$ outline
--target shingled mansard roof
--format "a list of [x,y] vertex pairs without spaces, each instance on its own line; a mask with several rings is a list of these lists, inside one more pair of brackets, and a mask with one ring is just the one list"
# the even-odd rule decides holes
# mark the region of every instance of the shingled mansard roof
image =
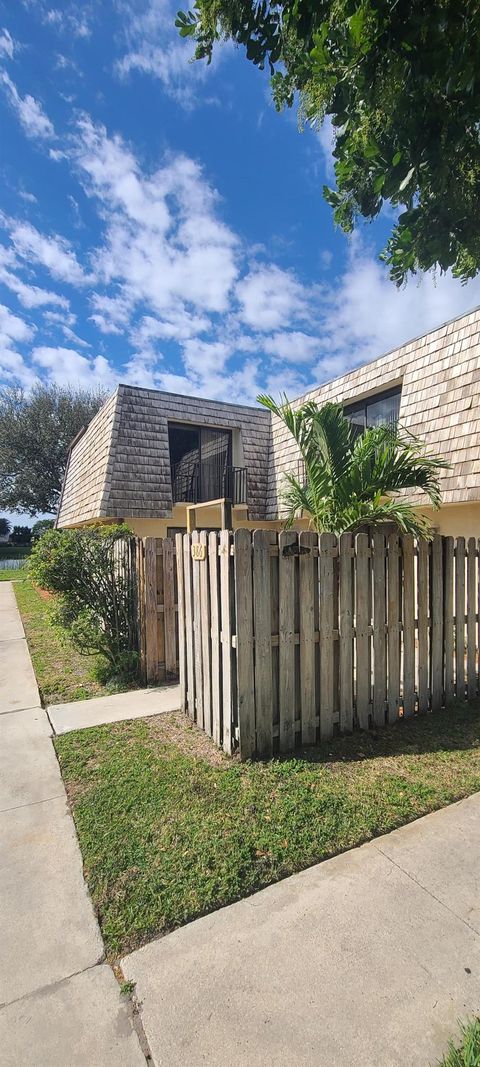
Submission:
[[[158,518],[169,516],[172,506],[168,437],[168,420],[240,429],[244,464],[248,471],[248,498],[250,519],[276,518],[279,513],[279,494],[283,472],[297,469],[296,445],[283,425],[262,408],[229,404],[121,385],[92,420],[85,433],[72,449],[58,519],[60,526],[101,518],[137,517]],[[449,322],[367,364],[305,394],[321,404],[328,400],[350,402],[401,383],[400,424],[423,439],[430,451],[445,457],[452,466],[441,477],[443,503],[480,501],[480,307]]]

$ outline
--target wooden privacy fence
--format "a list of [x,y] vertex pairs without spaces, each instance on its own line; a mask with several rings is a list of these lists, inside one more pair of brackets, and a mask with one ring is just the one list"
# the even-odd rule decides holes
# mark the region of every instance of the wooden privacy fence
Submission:
[[479,610],[478,542],[474,539],[436,537],[430,542],[380,533],[336,536],[325,534],[237,530],[208,533],[203,531],[176,537],[179,621],[179,657],[182,706],[200,727],[229,753],[238,748],[242,759],[293,750],[296,745],[330,739],[335,732],[384,725],[417,712],[436,711],[454,698],[474,700],[479,690],[478,624]]
[[178,681],[178,630],[177,575],[175,561],[175,545],[173,539],[147,537],[136,541],[137,553],[139,639],[141,670],[143,680],[150,683],[173,682]]

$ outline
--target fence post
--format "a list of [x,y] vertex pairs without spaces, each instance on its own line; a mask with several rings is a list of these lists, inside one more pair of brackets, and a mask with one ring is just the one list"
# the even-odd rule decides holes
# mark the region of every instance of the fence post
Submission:
[[418,711],[422,713],[428,711],[429,661],[428,614],[429,544],[423,538],[418,540],[417,575],[418,620]]
[[388,538],[387,575],[387,644],[388,678],[387,700],[388,704],[388,722],[391,723],[397,720],[399,712],[400,696],[400,617],[401,607],[399,537],[397,533],[391,533]]
[[292,555],[284,555],[284,549],[297,544],[298,536],[294,531],[279,533],[279,555],[278,559],[279,573],[279,723],[280,752],[291,751],[295,744],[295,647],[294,643],[295,609],[294,599],[295,593],[295,569],[296,557]]
[[408,535],[402,538],[403,566],[403,581],[404,585],[403,598],[403,695],[404,718],[407,718],[414,714],[415,708],[415,607],[414,542],[412,537]]
[[319,592],[320,596],[319,611],[320,671],[320,740],[329,740],[333,734],[333,713],[335,696],[334,691],[334,639],[333,632],[335,627],[334,612],[334,562],[333,553],[337,543],[336,536],[325,533],[320,535],[319,542]]
[[177,646],[176,629],[175,590],[174,543],[171,538],[165,538],[163,542],[163,552],[160,558],[163,562],[163,602],[165,663],[165,673],[166,681],[170,681],[177,676]]
[[370,571],[370,552],[367,534],[361,533],[356,536],[356,615],[355,619],[356,641],[356,670],[357,720],[361,729],[369,729],[371,680],[370,675],[370,611],[369,607]]
[[158,682],[159,678],[158,620],[157,613],[157,550],[156,537],[145,537],[144,542],[145,605],[146,623],[145,627],[146,677],[147,682]]
[[212,736],[214,741],[219,747],[222,743],[222,724],[221,705],[222,681],[221,677],[222,669],[219,584],[219,561],[217,533],[212,531],[208,536],[209,578],[210,590],[210,604],[211,662],[212,717]]
[[445,674],[445,705],[450,704],[454,697],[454,575],[454,538],[449,536],[444,538],[444,644]]
[[432,711],[438,711],[442,706],[444,695],[443,671],[444,641],[443,624],[444,620],[443,591],[444,578],[443,573],[443,547],[442,536],[436,535],[432,542],[431,573],[431,694]]
[[146,674],[145,632],[145,594],[144,571],[144,547],[141,538],[135,538],[135,558],[137,593],[138,633],[140,676],[143,684],[146,684],[147,679]]
[[456,686],[456,697],[461,701],[465,700],[465,538],[459,536],[456,540],[455,557],[455,664]]
[[385,707],[387,683],[386,632],[386,546],[384,534],[375,531],[372,541],[373,563],[373,643],[374,665],[373,700],[373,718],[376,725],[385,726]]
[[203,704],[204,730],[208,735],[212,735],[211,679],[211,652],[210,601],[207,546],[207,531],[201,530],[199,537],[200,543],[205,549],[205,558],[199,564],[200,617],[203,684]]
[[254,674],[253,623],[252,556],[252,542],[250,530],[239,529],[234,532],[234,568],[235,590],[237,690],[238,710],[239,746],[240,759],[247,759],[255,753],[256,744],[255,735],[255,697]]
[[221,530],[220,535],[220,584],[222,651],[222,709],[223,731],[223,748],[226,753],[231,754],[233,747],[234,739],[232,735],[233,703],[232,678],[232,617],[231,560],[230,551],[231,543],[230,530]]
[[475,699],[477,689],[476,682],[476,545],[475,538],[471,537],[468,541],[467,570],[467,696],[469,701]]
[[179,665],[179,673],[181,700],[181,710],[185,713],[187,709],[187,682],[186,659],[186,623],[184,581],[183,548],[183,537],[181,533],[175,535],[177,579],[178,619],[178,643]]
[[318,566],[317,557],[313,555],[313,550],[318,544],[318,535],[312,532],[301,532],[299,538],[300,548],[308,548],[308,553],[299,555],[299,592],[300,688],[301,728],[301,744],[314,744],[316,739],[316,682],[315,661],[316,657],[315,636],[315,624],[316,604],[318,609]]
[[[200,728],[204,729],[203,686],[202,651],[201,617],[200,604],[200,576],[199,571],[200,563],[199,559],[192,559],[192,609],[193,631],[194,663],[195,691],[195,715],[196,721]],[[191,533],[191,546],[199,544],[199,535],[196,530]]]
[[255,645],[255,686],[257,755],[271,757],[273,749],[273,719],[272,674],[271,608],[270,555],[270,535],[269,531],[255,530],[253,534],[253,578]]

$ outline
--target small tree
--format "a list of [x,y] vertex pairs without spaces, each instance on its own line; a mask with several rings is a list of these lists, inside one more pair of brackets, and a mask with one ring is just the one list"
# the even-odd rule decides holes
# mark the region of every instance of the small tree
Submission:
[[80,430],[88,424],[107,398],[104,391],[40,383],[28,392],[17,386],[0,387],[0,507],[10,511],[23,512],[32,516],[42,513],[54,513],[57,509],[70,443]]
[[368,428],[360,437],[339,404],[328,403],[321,407],[309,400],[294,410],[286,398],[280,406],[270,396],[259,396],[257,400],[282,420],[296,441],[303,461],[305,476],[302,482],[292,474],[286,474],[283,500],[287,507],[287,526],[292,524],[298,513],[309,516],[313,529],[338,534],[347,531],[355,532],[364,527],[392,523],[403,533],[431,537],[431,525],[425,517],[417,513],[408,501],[395,495],[404,490],[422,490],[434,508],[440,506],[439,471],[448,466],[443,459],[428,454],[419,440],[393,426],[379,426]]
[[9,521],[4,517],[0,517],[0,537],[4,537],[8,535],[11,529],[11,525]]
[[35,541],[39,539],[46,531],[52,529],[54,524],[54,519],[42,519],[44,520],[39,520],[33,525],[32,530],[32,540]]
[[86,654],[100,654],[107,660],[111,675],[134,677],[138,668],[138,640],[135,577],[130,561],[131,544],[129,529],[124,524],[83,529],[47,531],[35,544],[30,559],[30,574],[41,587],[58,594],[56,617],[58,624],[70,633],[80,651]]
[[32,531],[30,527],[26,526],[15,525],[12,530],[10,537],[11,543],[17,545],[27,545],[31,543]]

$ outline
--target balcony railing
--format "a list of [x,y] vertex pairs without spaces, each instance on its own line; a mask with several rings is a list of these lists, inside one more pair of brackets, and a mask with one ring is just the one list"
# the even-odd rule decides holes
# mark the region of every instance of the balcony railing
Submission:
[[234,504],[243,504],[247,502],[247,469],[230,466],[220,469],[217,464],[207,462],[196,464],[189,470],[185,468],[185,464],[181,461],[172,466],[172,489],[173,503],[202,503],[210,500],[225,499]]

